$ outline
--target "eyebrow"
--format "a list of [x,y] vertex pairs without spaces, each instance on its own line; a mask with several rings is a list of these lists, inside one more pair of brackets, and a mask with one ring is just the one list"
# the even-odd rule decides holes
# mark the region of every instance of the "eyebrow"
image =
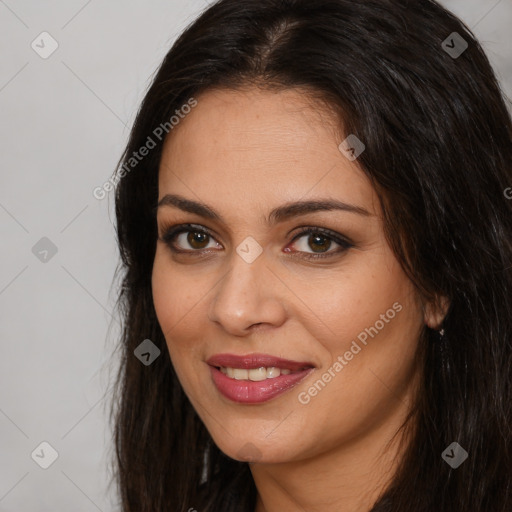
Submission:
[[[315,199],[317,200],[301,201],[287,203],[272,210],[266,220],[267,225],[271,225],[283,222],[293,217],[315,212],[338,210],[370,217],[374,215],[362,207],[350,204],[334,199]],[[166,194],[158,203],[155,212],[158,208],[168,206],[175,207],[183,211],[221,222],[225,224],[224,218],[211,207],[205,204],[191,200],[179,195],[171,194]]]

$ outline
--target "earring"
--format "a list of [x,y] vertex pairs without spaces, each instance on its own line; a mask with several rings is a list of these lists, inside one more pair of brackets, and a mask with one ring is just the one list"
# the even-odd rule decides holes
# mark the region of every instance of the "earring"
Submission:
[[441,328],[438,332],[441,339],[443,339],[444,335],[445,335],[445,331],[443,327],[442,330]]

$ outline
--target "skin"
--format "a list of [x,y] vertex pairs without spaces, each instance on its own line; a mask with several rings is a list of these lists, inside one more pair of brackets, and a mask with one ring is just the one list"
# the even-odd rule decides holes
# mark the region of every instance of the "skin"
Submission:
[[[411,405],[420,375],[415,359],[419,335],[426,324],[435,329],[444,314],[425,303],[403,271],[385,239],[379,203],[374,189],[357,163],[346,158],[338,148],[344,137],[338,134],[336,117],[301,90],[270,92],[250,87],[240,90],[210,90],[197,97],[198,104],[166,139],[159,174],[159,199],[170,193],[207,204],[221,215],[225,222],[214,220],[167,205],[158,207],[157,218],[159,233],[152,278],[154,304],[176,372],[184,390],[219,448],[233,459],[249,461],[259,495],[256,512],[290,510],[359,512],[369,510],[391,477],[407,440],[397,433]],[[237,404],[222,396],[213,383],[206,360],[217,353],[249,354],[257,352],[314,364],[316,370],[297,386],[263,404]],[[360,332],[372,326],[397,302],[403,307],[346,365],[306,405],[299,402],[299,393],[306,392],[347,351]],[[271,210],[287,202],[333,198],[366,209],[369,215],[334,210],[305,213],[268,227],[264,220]],[[174,238],[175,247],[189,253],[177,254],[161,238],[166,227],[189,222],[211,230],[213,236],[193,239],[194,227]],[[354,246],[345,250],[331,238],[316,240],[307,234],[292,241],[301,226],[329,229],[350,240]],[[235,250],[249,236],[256,240],[264,252],[249,264]],[[331,257],[308,260],[307,255],[329,252]]]

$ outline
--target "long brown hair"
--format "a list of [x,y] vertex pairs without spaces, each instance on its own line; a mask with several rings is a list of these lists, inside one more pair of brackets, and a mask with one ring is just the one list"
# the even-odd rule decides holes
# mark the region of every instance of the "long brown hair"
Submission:
[[[174,371],[152,301],[151,278],[157,235],[154,211],[158,196],[158,171],[164,137],[160,130],[183,105],[212,87],[233,89],[250,83],[269,88],[300,88],[344,112],[339,125],[365,142],[366,150],[357,160],[379,193],[389,245],[417,288],[429,298],[441,294],[452,302],[444,323],[444,338],[426,327],[420,341],[424,359],[415,434],[390,487],[373,507],[372,512],[472,511],[505,512],[512,511],[512,372],[512,203],[503,193],[512,183],[512,124],[505,100],[489,62],[471,31],[457,18],[432,0],[219,0],[206,9],[175,42],[157,72],[142,103],[117,172],[115,197],[121,278],[118,306],[123,322],[121,364],[112,411],[115,423],[115,474],[124,512],[220,512],[253,512],[257,493],[247,464],[229,458],[217,448],[184,393]],[[444,449],[456,440],[470,455],[460,467],[454,470],[440,457]],[[146,367],[133,352],[147,338],[161,350],[161,356]],[[455,32],[469,45],[460,55],[448,52],[444,41]],[[130,159],[149,139],[153,148],[135,166]]]

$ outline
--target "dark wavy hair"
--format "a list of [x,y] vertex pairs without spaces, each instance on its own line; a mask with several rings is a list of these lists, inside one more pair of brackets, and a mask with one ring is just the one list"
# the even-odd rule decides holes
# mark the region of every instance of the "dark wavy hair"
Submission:
[[[468,27],[433,0],[221,0],[208,7],[177,39],[155,74],[139,110],[116,175],[115,208],[121,261],[116,275],[121,277],[117,306],[122,319],[121,360],[111,411],[115,424],[115,476],[124,512],[185,512],[192,508],[202,512],[254,512],[257,494],[248,463],[231,459],[218,449],[184,393],[173,368],[152,300],[151,276],[157,237],[155,210],[158,197],[158,172],[163,141],[154,136],[155,130],[192,98],[214,88],[233,90],[251,85],[265,90],[296,89],[338,112],[340,128],[345,135],[354,134],[367,145],[357,162],[373,184],[381,204],[388,243],[417,290],[431,301],[443,295],[451,302],[443,324],[444,338],[425,326],[420,341],[422,380],[412,420],[417,427],[392,481],[370,511],[375,512],[510,512],[512,508],[512,203],[503,193],[512,183],[512,124],[505,97],[483,50]],[[134,349],[147,338],[160,348],[162,355],[147,367],[134,356]],[[440,454],[455,440],[470,454],[457,470],[445,463]],[[457,58],[441,44],[455,31],[468,43],[468,48]],[[134,153],[147,143],[150,136],[156,144],[132,170],[128,165]]]

